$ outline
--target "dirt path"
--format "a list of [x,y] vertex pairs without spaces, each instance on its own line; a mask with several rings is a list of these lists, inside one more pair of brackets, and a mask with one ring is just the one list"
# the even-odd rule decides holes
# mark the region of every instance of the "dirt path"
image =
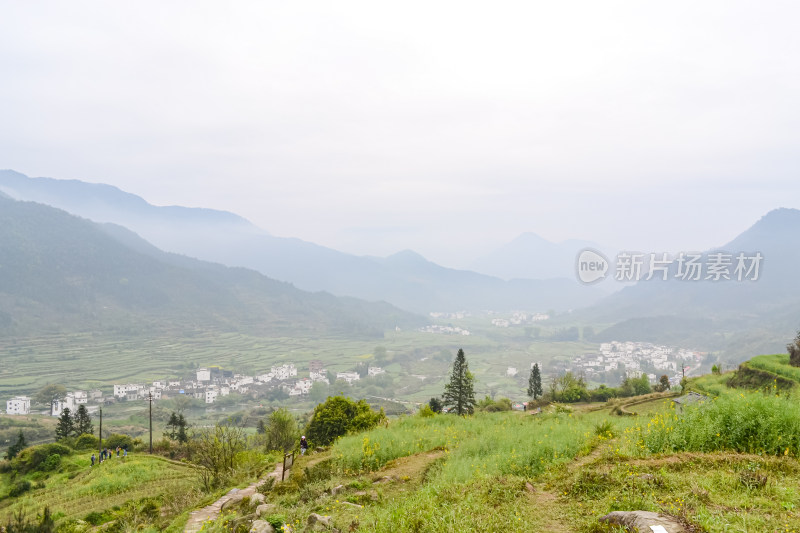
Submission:
[[[534,505],[537,510],[533,518],[538,530],[550,533],[569,533],[574,531],[569,522],[567,508],[575,502],[566,502],[560,499],[559,495],[549,490],[546,483],[537,483],[529,495],[529,499]],[[600,459],[604,451],[610,447],[610,443],[606,442],[595,448],[588,454],[577,458],[573,461],[567,464],[567,476],[573,476],[584,468]]]
[[266,482],[266,478],[274,478],[276,483],[280,482],[283,471],[283,467],[282,462],[276,465],[275,469],[260,480],[243,489],[234,489],[210,505],[190,513],[190,517],[184,529],[184,533],[195,533],[200,531],[206,521],[214,521],[219,515],[223,506],[226,503],[234,499],[241,499],[245,497],[249,497],[256,493],[259,486]]

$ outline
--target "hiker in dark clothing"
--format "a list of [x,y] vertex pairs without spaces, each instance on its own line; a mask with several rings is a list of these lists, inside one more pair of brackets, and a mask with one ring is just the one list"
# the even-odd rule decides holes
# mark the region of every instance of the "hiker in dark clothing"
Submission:
[[305,436],[302,436],[301,439],[300,444],[301,454],[302,456],[306,452],[308,447],[308,443]]
[[90,467],[93,467],[95,463],[96,458],[94,454],[94,452],[91,457],[91,463]]

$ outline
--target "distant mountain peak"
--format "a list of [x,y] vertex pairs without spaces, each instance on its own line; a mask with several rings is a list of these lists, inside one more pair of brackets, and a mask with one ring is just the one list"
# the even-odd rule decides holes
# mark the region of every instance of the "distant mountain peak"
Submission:
[[406,249],[395,253],[385,258],[388,261],[396,262],[415,263],[427,263],[429,262],[425,257],[418,253],[412,250]]

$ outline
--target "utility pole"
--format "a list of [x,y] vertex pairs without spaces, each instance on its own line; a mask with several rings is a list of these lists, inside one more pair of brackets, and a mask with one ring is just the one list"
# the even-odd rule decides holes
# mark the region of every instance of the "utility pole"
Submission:
[[153,396],[151,390],[148,396],[149,404],[149,453],[151,454],[153,453],[152,432],[152,406]]
[[99,460],[99,455],[102,450],[102,407],[100,407],[99,412],[99,440],[98,438],[99,445],[98,454],[98,458]]

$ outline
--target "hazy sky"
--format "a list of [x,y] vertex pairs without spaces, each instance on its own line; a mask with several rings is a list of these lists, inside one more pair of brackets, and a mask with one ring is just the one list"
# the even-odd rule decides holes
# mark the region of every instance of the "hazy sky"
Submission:
[[793,2],[649,2],[567,1],[241,2],[24,2],[0,0],[0,166],[32,175],[110,183],[160,205],[204,206],[234,211],[276,235],[297,237],[355,253],[384,255],[409,247],[444,265],[456,266],[529,230],[555,241],[574,237],[647,252],[703,249],[729,241],[773,207],[800,207],[800,105],[800,4]]

